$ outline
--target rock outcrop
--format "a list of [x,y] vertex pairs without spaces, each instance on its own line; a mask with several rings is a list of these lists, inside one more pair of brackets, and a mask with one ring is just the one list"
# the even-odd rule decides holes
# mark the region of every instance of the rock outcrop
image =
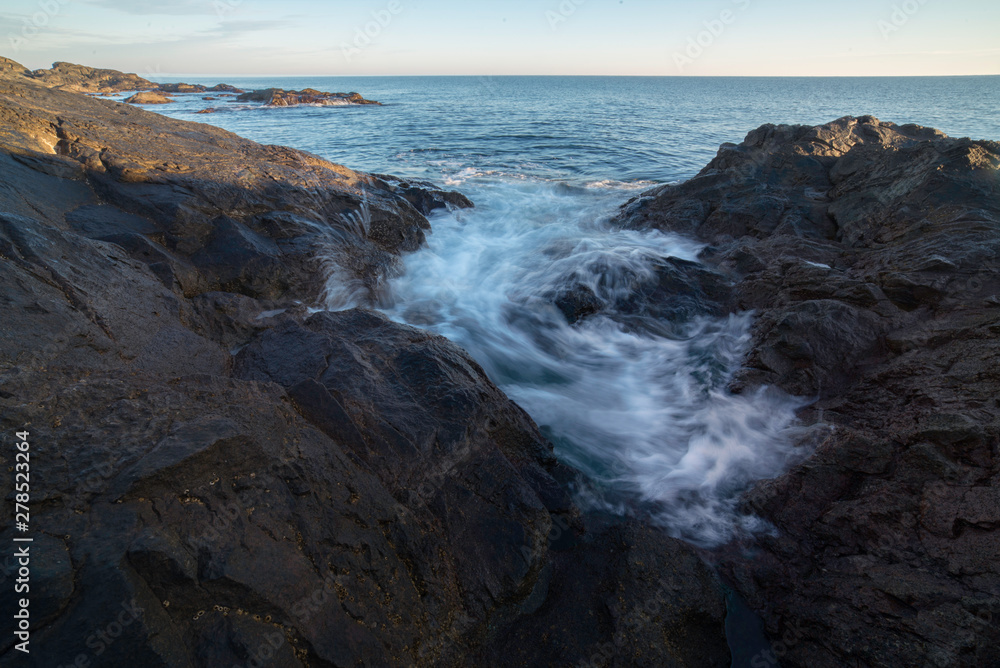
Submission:
[[241,94],[245,92],[244,90],[228,84],[221,83],[207,89],[208,92],[219,92]]
[[[399,254],[420,247],[429,224],[422,211],[471,204],[456,194],[355,171],[292,148],[260,145],[211,126],[174,120],[135,107],[44,87],[26,77],[0,79],[0,297],[5,309],[0,325],[0,462],[12,467],[14,433],[26,430],[31,444],[32,654],[17,653],[10,633],[0,638],[2,665],[191,666],[517,665],[640,656],[650,665],[727,666],[721,584],[691,548],[637,524],[589,530],[565,491],[576,473],[560,466],[530,418],[496,388],[468,355],[441,337],[394,323],[369,310],[313,313],[327,281],[320,262],[333,262],[374,296]],[[0,608],[14,609],[11,562],[2,562]],[[556,647],[534,633],[536,619],[569,635]],[[2,504],[0,541],[11,544],[12,505]],[[516,656],[493,650],[515,641],[523,645]],[[4,476],[0,488],[9,500],[12,478]]]
[[236,97],[237,101],[262,102],[265,106],[276,107],[285,107],[306,104],[310,105],[331,106],[362,105],[380,105],[381,103],[364,99],[359,93],[331,93],[308,88],[301,91],[287,91],[280,89],[267,89],[240,94]]
[[179,93],[183,94],[188,93],[201,93],[209,90],[206,86],[199,84],[175,83],[160,83],[158,86],[158,90],[168,93]]
[[[331,93],[308,88],[301,91],[287,91],[280,89],[268,89],[247,92],[229,84],[222,83],[209,87],[200,84],[176,83],[155,83],[139,76],[114,70],[93,68],[64,62],[54,63],[51,69],[31,71],[15,61],[0,56],[0,79],[29,80],[47,87],[65,91],[104,95],[132,91],[139,92],[125,101],[141,104],[154,104],[170,102],[169,94],[223,93],[227,96],[236,95],[238,101],[262,102],[265,106],[285,107],[305,104],[323,106],[375,105],[382,103],[365,99],[358,93]],[[144,102],[138,99],[157,100]]]
[[782,666],[983,666],[1000,664],[1000,289],[1000,143],[949,138],[933,129],[849,117],[819,127],[766,125],[750,133],[741,145],[723,145],[717,156],[694,180],[645,193],[622,207],[621,223],[689,234],[708,244],[703,256],[712,267],[735,280],[734,306],[758,311],[750,354],[734,390],[767,384],[817,400],[802,418],[832,426],[828,437],[805,463],[776,480],[760,483],[746,496],[747,508],[774,522],[779,534],[728,547],[720,557],[727,573],[765,620],[772,637],[780,640]]
[[66,91],[104,94],[126,91],[137,91],[156,90],[159,85],[135,74],[124,73],[116,70],[94,68],[65,62],[55,62],[50,70],[39,69],[24,75],[47,87]]
[[17,77],[23,77],[29,75],[29,70],[19,63],[5,57],[0,56],[0,78]]
[[174,102],[174,99],[168,95],[157,92],[141,92],[133,95],[124,100],[125,103],[150,105],[151,104],[166,104]]

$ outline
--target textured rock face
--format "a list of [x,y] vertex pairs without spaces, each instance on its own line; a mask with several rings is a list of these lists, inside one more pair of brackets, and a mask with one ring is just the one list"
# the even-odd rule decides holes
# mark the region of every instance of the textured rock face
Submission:
[[28,72],[27,68],[20,64],[10,59],[0,56],[0,77],[16,77],[25,76]]
[[49,70],[36,70],[26,75],[45,86],[65,91],[95,93],[110,93],[135,90],[156,90],[158,85],[135,74],[129,74],[114,70],[93,68],[64,62],[56,62]]
[[655,668],[693,666],[728,668],[731,664],[729,648],[719,642],[718,621],[725,614],[724,603],[717,595],[717,575],[698,557],[658,531],[634,522],[593,532],[586,541],[575,541],[558,516],[551,536],[558,537],[549,584],[550,595],[536,611],[517,620],[512,628],[476,655],[473,665],[525,666],[594,666]]
[[735,304],[759,312],[751,352],[735,388],[774,384],[794,394],[818,398],[803,418],[834,427],[810,460],[781,478],[757,485],[746,504],[778,526],[780,537],[761,537],[755,545],[733,546],[723,556],[726,570],[765,619],[774,638],[787,638],[782,665],[981,666],[1000,662],[1000,451],[1000,144],[949,138],[930,128],[894,125],[869,117],[842,119],[819,127],[766,125],[750,133],[741,145],[724,145],[715,159],[691,182],[650,191],[622,207],[622,223],[684,232],[710,244],[704,258],[736,281]]
[[[132,107],[47,88],[23,78],[0,80],[0,370],[0,463],[11,466],[13,432],[27,429],[32,444],[33,652],[26,658],[13,650],[13,636],[0,637],[0,663],[5,665],[198,666],[510,665],[506,653],[491,651],[507,638],[524,639],[520,661],[576,662],[580,657],[637,655],[687,666],[726,665],[721,585],[691,548],[635,524],[587,534],[564,489],[574,473],[559,466],[529,417],[502,394],[464,352],[440,337],[390,322],[369,310],[308,314],[323,288],[315,257],[333,253],[360,280],[375,283],[399,253],[419,247],[429,223],[420,211],[470,204],[459,195],[351,170],[292,149],[260,145],[206,125],[176,121]],[[531,637],[531,619],[555,620],[572,636],[560,650]],[[0,562],[0,608],[13,608],[10,564]],[[12,527],[11,504],[1,505],[0,526]],[[583,593],[572,589],[576,579],[596,583]],[[577,605],[595,606],[597,624]],[[3,476],[0,489],[7,496],[12,478]]]

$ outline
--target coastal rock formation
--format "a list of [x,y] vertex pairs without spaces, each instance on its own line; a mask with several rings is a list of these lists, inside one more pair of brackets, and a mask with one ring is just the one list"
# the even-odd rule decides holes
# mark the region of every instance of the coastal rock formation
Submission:
[[[199,84],[177,83],[156,83],[133,74],[124,73],[116,70],[100,69],[62,62],[54,63],[51,69],[31,71],[15,61],[0,56],[0,79],[30,80],[47,87],[66,91],[105,95],[130,91],[140,92],[125,101],[143,104],[155,104],[170,101],[166,94],[188,94],[209,92],[222,93],[221,97],[236,95],[238,101],[263,102],[265,106],[282,107],[304,104],[326,106],[369,105],[381,105],[381,103],[365,99],[358,93],[331,93],[308,88],[301,91],[287,91],[280,89],[269,89],[247,92],[229,84],[222,83],[209,87]],[[140,97],[151,100],[158,98],[158,102],[137,102]]]
[[805,463],[780,478],[758,484],[746,497],[747,509],[773,522],[779,533],[727,548],[720,556],[725,571],[765,620],[772,637],[780,640],[782,666],[986,666],[1000,663],[1000,282],[1000,143],[951,138],[928,128],[863,118],[845,118],[819,127],[766,125],[750,133],[741,145],[723,144],[716,158],[691,181],[650,191],[624,205],[620,218],[623,225],[681,232],[709,244],[702,255],[709,265],[735,280],[734,307],[759,313],[746,366],[734,384],[736,390],[767,384],[816,400],[801,418],[831,426],[827,437]]
[[456,191],[446,191],[438,189],[436,185],[430,182],[415,180],[403,180],[390,175],[378,174],[371,175],[378,179],[380,184],[398,194],[408,201],[419,211],[425,215],[430,215],[434,210],[450,208],[457,209],[473,208],[474,204],[464,195]]
[[174,99],[168,95],[157,92],[140,92],[124,100],[125,103],[134,104],[166,104],[174,102]]
[[158,85],[158,90],[168,93],[197,93],[204,92],[208,90],[206,86],[198,84],[176,83],[162,83]]
[[280,89],[267,89],[245,93],[238,95],[237,101],[263,102],[265,106],[276,107],[294,106],[303,104],[327,106],[368,105],[381,105],[381,103],[364,99],[359,93],[331,93],[308,88],[301,91],[287,91]]
[[66,91],[104,94],[128,91],[137,91],[156,90],[158,85],[135,74],[128,74],[115,70],[95,68],[63,62],[57,62],[48,70],[41,69],[29,72],[25,69],[22,73],[18,64],[12,69],[15,73],[34,80],[44,86]]
[[29,70],[19,63],[16,62],[5,57],[0,56],[0,77],[4,78],[13,76],[14,77],[23,77],[29,75]]
[[[419,248],[430,225],[422,211],[468,203],[457,194],[354,171],[292,148],[260,145],[211,126],[174,120],[132,106],[56,90],[19,75],[0,81],[0,295],[5,311],[0,324],[0,461],[12,467],[14,432],[27,431],[31,446],[32,654],[21,656],[9,635],[0,639],[3,665],[178,666],[528,665],[542,658],[563,664],[613,655],[642,657],[650,665],[727,666],[721,584],[692,548],[638,524],[589,530],[565,491],[576,473],[561,466],[529,417],[497,389],[465,352],[441,337],[394,323],[367,309],[315,313],[331,262],[373,300],[400,253]],[[557,625],[570,635],[558,648],[533,635],[533,622]],[[13,609],[10,563],[0,563],[0,607]],[[12,506],[2,505],[0,539],[11,544]],[[516,657],[492,650],[507,640],[523,643]]]
[[232,85],[221,83],[207,89],[208,92],[220,92],[240,94],[244,93],[245,91]]

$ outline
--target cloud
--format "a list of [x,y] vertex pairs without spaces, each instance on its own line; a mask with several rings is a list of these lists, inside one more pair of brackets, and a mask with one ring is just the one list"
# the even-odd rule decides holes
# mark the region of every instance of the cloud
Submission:
[[217,13],[217,9],[212,0],[84,0],[85,3],[93,6],[135,15],[213,15]]
[[195,37],[206,36],[221,37],[219,36],[229,37],[271,30],[278,30],[296,25],[291,21],[282,19],[280,20],[226,20],[213,27],[194,33]]

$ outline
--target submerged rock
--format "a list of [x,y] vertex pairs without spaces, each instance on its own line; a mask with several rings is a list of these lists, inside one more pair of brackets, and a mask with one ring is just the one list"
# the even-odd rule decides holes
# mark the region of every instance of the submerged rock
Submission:
[[622,207],[621,224],[682,232],[709,244],[703,259],[735,280],[734,306],[758,311],[750,353],[734,390],[768,384],[817,401],[801,417],[832,428],[813,456],[785,476],[758,485],[746,497],[747,509],[773,521],[779,532],[722,552],[725,570],[764,619],[773,638],[782,640],[781,666],[995,665],[1000,657],[1000,498],[995,493],[1000,477],[1000,143],[949,138],[934,129],[849,117],[818,127],[766,125],[748,134],[742,145],[723,144],[716,158],[691,181],[646,192]]

